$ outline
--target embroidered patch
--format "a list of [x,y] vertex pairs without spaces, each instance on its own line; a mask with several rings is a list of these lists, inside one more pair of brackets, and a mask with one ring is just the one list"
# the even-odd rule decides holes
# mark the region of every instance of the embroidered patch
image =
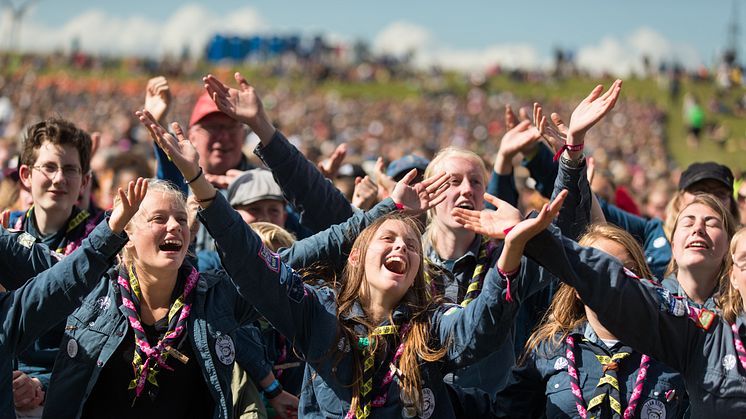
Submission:
[[344,338],[341,338],[338,344],[338,349],[341,351],[346,352],[350,352],[351,350],[351,348],[347,340],[343,337]]
[[708,330],[712,324],[716,316],[714,312],[704,309],[702,309],[699,314],[697,320],[697,326],[704,330]]
[[231,337],[227,335],[221,335],[217,337],[215,345],[215,352],[220,362],[226,365],[230,365],[234,362],[235,358],[235,348],[234,343]]
[[736,365],[736,358],[733,354],[728,354],[723,357],[722,362],[723,367],[728,371],[733,369]]
[[666,412],[665,405],[661,401],[654,399],[648,399],[643,405],[640,412],[640,417],[643,419],[666,419]]
[[107,311],[110,306],[111,301],[109,296],[103,296],[103,297],[98,298],[96,303],[100,310],[105,311],[106,309]]
[[563,357],[558,357],[560,358],[557,358],[554,364],[554,369],[558,371],[566,369],[568,365],[568,363],[567,359]]
[[265,263],[269,269],[275,272],[279,272],[280,266],[280,258],[279,254],[273,252],[266,247],[267,246],[262,245],[259,251],[258,255]]
[[291,268],[286,265],[283,265],[283,273],[282,271],[280,282],[286,286],[288,298],[295,303],[300,303],[307,293],[302,280],[298,275],[293,272]]
[[434,394],[432,390],[428,388],[422,388],[422,401],[421,408],[422,412],[421,419],[427,419],[431,416],[434,411],[435,407],[435,399]]
[[30,249],[36,241],[35,237],[30,234],[26,232],[25,232],[21,234],[20,234],[17,239],[19,243],[20,244],[25,247]]
[[657,249],[663,247],[667,243],[667,239],[666,238],[661,236],[661,237],[656,238],[653,242],[653,247]]
[[76,340],[74,339],[70,339],[67,344],[66,347],[67,353],[70,358],[75,358],[78,352],[78,344]]

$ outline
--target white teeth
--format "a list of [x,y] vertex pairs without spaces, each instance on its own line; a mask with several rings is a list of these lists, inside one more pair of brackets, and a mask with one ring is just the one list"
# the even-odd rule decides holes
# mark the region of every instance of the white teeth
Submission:
[[686,247],[693,248],[691,247],[702,248],[707,248],[707,245],[703,243],[699,242],[693,242],[695,243],[691,243]]

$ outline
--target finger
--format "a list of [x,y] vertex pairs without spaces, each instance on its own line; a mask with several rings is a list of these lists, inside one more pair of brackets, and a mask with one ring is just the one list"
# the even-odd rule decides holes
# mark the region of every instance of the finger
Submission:
[[586,98],[584,101],[589,102],[591,102],[598,98],[603,90],[603,85],[597,85],[590,93]]
[[185,135],[184,131],[178,122],[172,122],[171,127],[176,136],[179,141],[183,141],[187,140],[187,136]]
[[517,132],[522,132],[526,130],[527,130],[530,125],[530,121],[526,119],[527,120],[523,120],[510,131]]
[[[429,185],[424,185],[426,186],[426,190],[430,193],[440,190],[445,184],[444,190],[448,188],[447,182],[449,182],[451,178],[451,175],[445,172],[443,172],[434,179],[431,177],[433,183]],[[424,180],[423,183],[424,184]]]
[[227,85],[223,83],[214,76],[212,74],[208,74],[207,76],[203,78],[203,82],[208,85],[216,92],[218,92],[224,95],[228,94],[230,89]]
[[430,199],[427,209],[433,208],[437,206],[441,203],[445,201],[448,196],[449,195],[442,193],[443,194],[440,193]]
[[533,123],[536,124],[540,120],[542,112],[542,109],[538,102],[534,102],[533,107]]
[[499,208],[503,205],[508,203],[505,202],[496,197],[488,193],[485,193],[483,197],[485,201],[486,201],[491,204],[497,208]]
[[528,112],[526,108],[525,107],[521,107],[519,110],[519,119],[522,121],[528,121],[529,119]]
[[382,157],[378,157],[375,164],[374,169],[376,173],[380,174],[384,174],[384,164],[383,159]]
[[511,129],[515,126],[517,122],[517,118],[511,107],[511,106],[506,104],[505,107],[505,120],[506,130],[510,130]]
[[542,136],[546,128],[546,125],[547,121],[546,116],[542,115],[541,114],[540,122],[539,120],[538,131]]
[[363,179],[361,177],[357,176],[354,181],[354,182],[356,186],[360,184],[361,183]]
[[552,202],[548,203],[545,212],[547,212],[551,218],[554,218],[559,212],[569,192],[565,189],[558,194]]
[[240,73],[241,72],[235,72],[234,74],[234,78],[241,88],[241,90],[245,90],[249,88],[250,88],[250,84],[248,82]]
[[465,222],[469,222],[473,224],[478,224],[481,219],[481,215],[479,211],[471,210],[460,208],[456,208],[452,210],[451,215],[455,218],[461,219]]
[[411,169],[400,181],[400,183],[402,183],[409,186],[413,179],[417,176],[417,169]]

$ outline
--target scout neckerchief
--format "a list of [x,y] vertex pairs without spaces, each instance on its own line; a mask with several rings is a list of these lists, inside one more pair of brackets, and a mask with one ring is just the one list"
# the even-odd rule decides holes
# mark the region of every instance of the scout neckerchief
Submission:
[[[372,407],[380,407],[384,406],[387,400],[389,386],[393,380],[394,376],[402,374],[397,365],[397,363],[404,350],[404,341],[410,328],[410,323],[407,323],[402,326],[392,325],[380,326],[375,328],[369,337],[361,337],[358,341],[358,350],[362,351],[364,355],[364,360],[361,384],[359,392],[360,396],[356,407],[352,405],[344,419],[364,419],[369,418]],[[389,369],[381,381],[377,397],[373,398],[373,380],[375,372],[375,351],[371,349],[370,338],[374,336],[382,336],[395,335],[399,333],[399,344],[389,365]]]
[[[165,363],[170,352],[184,334],[194,296],[193,290],[199,278],[199,273],[192,267],[186,279],[182,293],[172,304],[168,313],[168,330],[155,346],[150,345],[140,320],[140,304],[141,294],[138,280],[132,267],[128,268],[122,264],[119,273],[118,282],[121,292],[124,311],[135,336],[135,350],[132,363],[135,375],[128,388],[136,390],[133,404],[141,394],[148,381],[153,387],[150,397],[154,397],[157,393],[157,386],[156,373],[162,368],[172,371],[174,369]],[[180,269],[179,275],[183,275]]]
[[[481,240],[479,254],[474,271],[463,300],[460,304],[464,308],[479,295],[486,273],[490,269],[487,265],[490,261],[495,248],[496,247],[489,237],[482,235]],[[427,284],[434,284],[434,283],[428,272],[428,269],[425,269],[425,279]]]
[[593,345],[588,345],[595,355],[597,359],[603,366],[604,375],[599,381],[593,396],[586,409],[576,367],[574,348],[576,343],[571,335],[566,338],[567,347],[566,356],[568,363],[567,369],[570,379],[571,391],[575,397],[577,412],[583,419],[597,417],[606,399],[612,411],[612,417],[628,419],[632,418],[641,395],[650,359],[647,355],[642,355],[633,391],[626,409],[622,413],[621,408],[619,386],[617,377],[618,363],[632,354],[631,348],[624,346],[615,354],[610,357]]
[[740,337],[736,323],[732,323],[731,328],[733,335],[735,348],[741,365],[744,371],[746,371],[746,350]]
[[[83,239],[87,237],[93,230],[96,226],[104,213],[102,212],[93,217],[87,210],[80,210],[75,206],[64,232],[55,233],[51,242],[45,242],[49,247],[58,253],[67,256],[80,246]],[[16,220],[14,228],[28,232],[34,236],[39,236],[34,223],[34,208],[33,206]]]

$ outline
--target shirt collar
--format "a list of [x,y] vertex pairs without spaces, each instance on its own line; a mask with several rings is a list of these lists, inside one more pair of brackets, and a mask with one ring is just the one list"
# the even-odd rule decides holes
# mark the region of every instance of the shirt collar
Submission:
[[474,239],[467,249],[466,253],[460,257],[454,260],[442,259],[438,254],[434,247],[429,244],[427,248],[427,256],[430,261],[441,267],[444,267],[450,271],[452,271],[454,265],[469,257],[475,260],[479,257],[478,256],[482,239],[481,235],[476,235]]

